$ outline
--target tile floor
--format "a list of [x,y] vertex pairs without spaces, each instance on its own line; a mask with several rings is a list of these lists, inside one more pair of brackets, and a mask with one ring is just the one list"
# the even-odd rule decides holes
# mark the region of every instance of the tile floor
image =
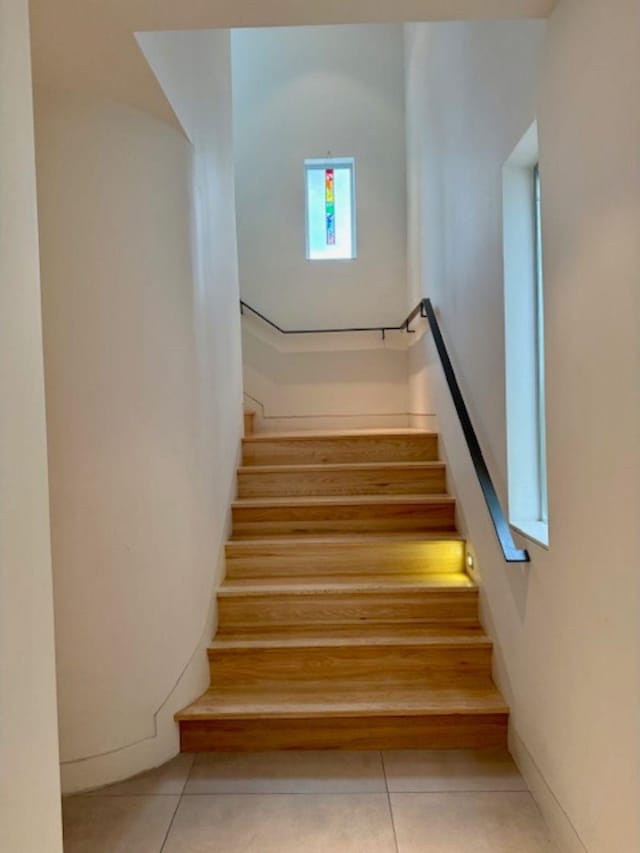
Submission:
[[91,793],[64,798],[65,853],[557,853],[539,811],[509,756],[505,752],[443,751],[394,751],[390,752],[289,752],[250,754],[225,753],[182,755],[160,768],[127,781]]

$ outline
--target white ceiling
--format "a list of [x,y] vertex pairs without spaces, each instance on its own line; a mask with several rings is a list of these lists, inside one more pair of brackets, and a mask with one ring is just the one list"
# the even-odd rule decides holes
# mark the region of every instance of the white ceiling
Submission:
[[383,23],[410,21],[540,17],[549,15],[556,0],[161,0],[160,0],[31,0],[31,20],[34,80],[36,84],[88,91],[131,104],[180,127],[133,35],[138,31],[328,24]]

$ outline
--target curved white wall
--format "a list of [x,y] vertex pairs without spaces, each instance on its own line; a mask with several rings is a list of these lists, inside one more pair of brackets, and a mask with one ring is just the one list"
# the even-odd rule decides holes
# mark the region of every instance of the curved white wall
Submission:
[[210,637],[212,604],[240,437],[241,381],[230,125],[228,34],[217,33],[215,42],[200,46],[215,65],[209,104],[217,132],[206,151],[170,126],[128,106],[88,96],[41,88],[36,101],[37,163],[41,242],[61,750],[64,787],[75,790],[123,777],[168,758],[178,750],[177,729],[171,715],[208,684],[204,644]]

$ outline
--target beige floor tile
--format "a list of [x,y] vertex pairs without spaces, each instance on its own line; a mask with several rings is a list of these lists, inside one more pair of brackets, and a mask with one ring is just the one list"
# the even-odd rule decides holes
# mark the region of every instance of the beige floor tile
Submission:
[[394,792],[436,792],[459,791],[526,791],[527,787],[508,752],[504,750],[407,750],[383,752],[383,756],[389,791]]
[[470,793],[449,793],[391,794],[391,800],[399,853],[558,853],[549,838],[549,834],[533,798],[527,792],[474,792]]
[[143,773],[122,782],[107,786],[82,795],[83,796],[155,795],[178,795],[182,793],[194,760],[194,756],[189,754],[180,754],[173,759],[159,767]]
[[178,796],[89,797],[79,796],[65,799],[63,803],[64,853],[159,853],[179,800]]
[[209,753],[197,755],[185,790],[187,794],[242,793],[358,793],[382,792],[386,790],[380,752],[300,751],[282,751],[261,753]]
[[163,853],[396,853],[386,794],[303,795],[251,795],[217,795],[185,796],[181,802]]

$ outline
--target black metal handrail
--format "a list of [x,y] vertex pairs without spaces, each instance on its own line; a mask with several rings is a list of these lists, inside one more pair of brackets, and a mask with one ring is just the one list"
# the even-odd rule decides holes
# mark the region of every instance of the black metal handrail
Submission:
[[429,298],[423,300],[421,314],[428,322],[454,404],[465,438],[479,482],[505,561],[510,562],[530,562],[528,550],[516,548],[509,525],[503,511],[489,472],[449,357],[431,301]]
[[241,313],[247,310],[281,333],[287,335],[380,331],[384,340],[386,331],[404,331],[408,333],[415,332],[409,325],[418,317],[427,320],[471,457],[477,477],[504,557],[506,562],[530,562],[528,550],[516,548],[510,527],[503,511],[489,472],[449,357],[430,298],[423,298],[401,324],[396,326],[384,326],[323,329],[305,329],[287,330],[282,328],[244,301],[240,300]]
[[394,331],[404,331],[411,334],[415,331],[409,327],[411,323],[417,316],[424,316],[421,312],[422,301],[419,303],[401,324],[397,325],[384,325],[368,327],[352,327],[332,328],[310,329],[284,329],[257,310],[241,299],[240,304],[241,315],[246,310],[259,318],[281,334],[289,335],[342,333],[365,332],[380,332],[384,341],[387,332]]

